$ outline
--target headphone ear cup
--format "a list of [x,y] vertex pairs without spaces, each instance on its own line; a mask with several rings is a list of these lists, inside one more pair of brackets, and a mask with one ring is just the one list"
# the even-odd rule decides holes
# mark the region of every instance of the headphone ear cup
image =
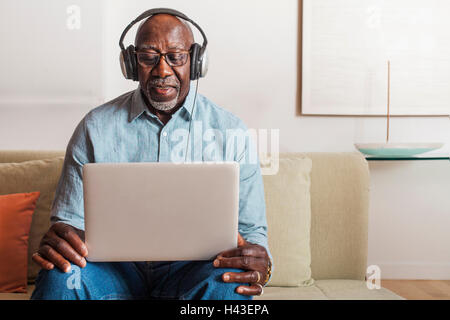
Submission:
[[120,56],[120,63],[121,69],[123,74],[126,79],[131,79],[136,81],[138,78],[137,68],[137,64],[134,46],[130,44],[130,46],[126,48],[127,49],[121,51]]
[[136,81],[138,80],[137,60],[136,54],[135,51],[135,47],[132,45],[131,45],[127,47],[127,55],[129,63],[129,67],[130,71],[129,75],[130,75],[129,79]]
[[119,58],[120,66],[123,76],[127,79],[129,79],[128,74],[128,69],[126,65],[126,54],[127,54],[126,50],[121,50]]
[[208,71],[209,58],[207,48],[206,50],[206,46],[203,51],[202,49],[200,52],[200,55],[198,59],[200,60],[199,65],[200,68],[199,73],[199,77],[205,77]]
[[192,80],[196,80],[199,78],[200,64],[199,58],[200,50],[201,48],[199,44],[195,43],[191,46],[191,55],[190,60],[191,58],[190,73],[190,79]]

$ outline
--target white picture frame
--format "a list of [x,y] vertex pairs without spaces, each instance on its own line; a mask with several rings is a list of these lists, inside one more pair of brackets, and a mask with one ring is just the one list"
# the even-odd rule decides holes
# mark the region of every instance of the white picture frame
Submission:
[[304,0],[299,2],[300,8],[300,72],[300,115],[375,116],[385,116],[387,111],[387,60],[391,63],[390,112],[392,116],[448,116],[450,109],[450,18],[450,0]]

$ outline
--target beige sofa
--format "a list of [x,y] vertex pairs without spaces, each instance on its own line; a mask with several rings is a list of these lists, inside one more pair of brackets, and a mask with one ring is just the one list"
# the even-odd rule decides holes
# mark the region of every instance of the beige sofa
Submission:
[[[404,299],[384,288],[368,290],[365,280],[367,264],[368,234],[369,173],[366,160],[358,153],[312,153],[298,154],[290,153],[281,155],[280,159],[307,157],[312,160],[312,166],[310,188],[311,207],[310,224],[310,245],[311,275],[314,280],[312,284],[307,286],[277,287],[272,286],[265,288],[265,294],[257,299]],[[0,151],[0,163],[8,163],[59,157],[64,155],[64,151]],[[30,283],[27,294],[8,293],[0,293],[0,300],[17,299],[29,299],[34,285]],[[272,241],[276,241],[279,234],[269,233]],[[283,268],[275,266],[274,273]],[[273,197],[284,197],[281,193]],[[285,225],[286,230],[293,226]],[[286,190],[290,189],[290,185],[286,185]],[[289,251],[289,247],[282,250]],[[268,215],[277,213],[268,212]]]

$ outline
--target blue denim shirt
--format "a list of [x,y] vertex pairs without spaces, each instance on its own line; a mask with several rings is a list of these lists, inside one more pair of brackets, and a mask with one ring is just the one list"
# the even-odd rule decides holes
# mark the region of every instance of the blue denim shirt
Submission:
[[[82,168],[84,164],[98,162],[184,162],[187,149],[188,161],[215,161],[228,160],[240,162],[239,209],[239,218],[238,231],[247,241],[264,246],[268,252],[264,189],[258,160],[254,146],[254,140],[245,135],[247,129],[241,120],[229,112],[219,107],[202,95],[198,94],[195,100],[195,108],[193,113],[195,84],[191,83],[190,91],[183,105],[172,116],[166,125],[148,110],[139,87],[135,90],[124,94],[90,111],[77,126],[68,144],[61,176],[57,188],[52,208],[51,223],[64,222],[84,231],[84,213]],[[192,121],[190,135],[188,130],[191,117]]]

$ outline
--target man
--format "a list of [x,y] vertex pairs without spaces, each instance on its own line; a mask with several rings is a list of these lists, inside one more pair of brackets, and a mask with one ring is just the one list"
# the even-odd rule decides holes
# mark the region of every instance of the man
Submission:
[[[52,226],[43,238],[39,249],[32,259],[42,267],[36,282],[36,287],[31,299],[140,299],[151,298],[174,299],[248,299],[255,295],[260,295],[269,278],[271,265],[267,245],[267,231],[265,215],[264,194],[259,164],[246,164],[245,160],[250,152],[248,147],[234,153],[233,159],[240,162],[239,236],[238,248],[219,253],[214,261],[88,263],[85,258],[88,254],[84,240],[82,165],[91,162],[107,162],[170,161],[175,145],[170,136],[178,129],[188,129],[192,119],[206,129],[212,128],[221,132],[231,129],[247,130],[239,119],[202,96],[198,96],[193,114],[193,104],[196,94],[190,83],[190,57],[188,53],[194,41],[192,32],[186,23],[170,14],[156,14],[147,19],[138,29],[135,41],[139,76],[139,87],[89,112],[77,127],[68,145],[62,173],[57,189],[52,210]],[[81,286],[70,285],[72,270],[80,272]],[[199,142],[191,141],[195,148]]]

